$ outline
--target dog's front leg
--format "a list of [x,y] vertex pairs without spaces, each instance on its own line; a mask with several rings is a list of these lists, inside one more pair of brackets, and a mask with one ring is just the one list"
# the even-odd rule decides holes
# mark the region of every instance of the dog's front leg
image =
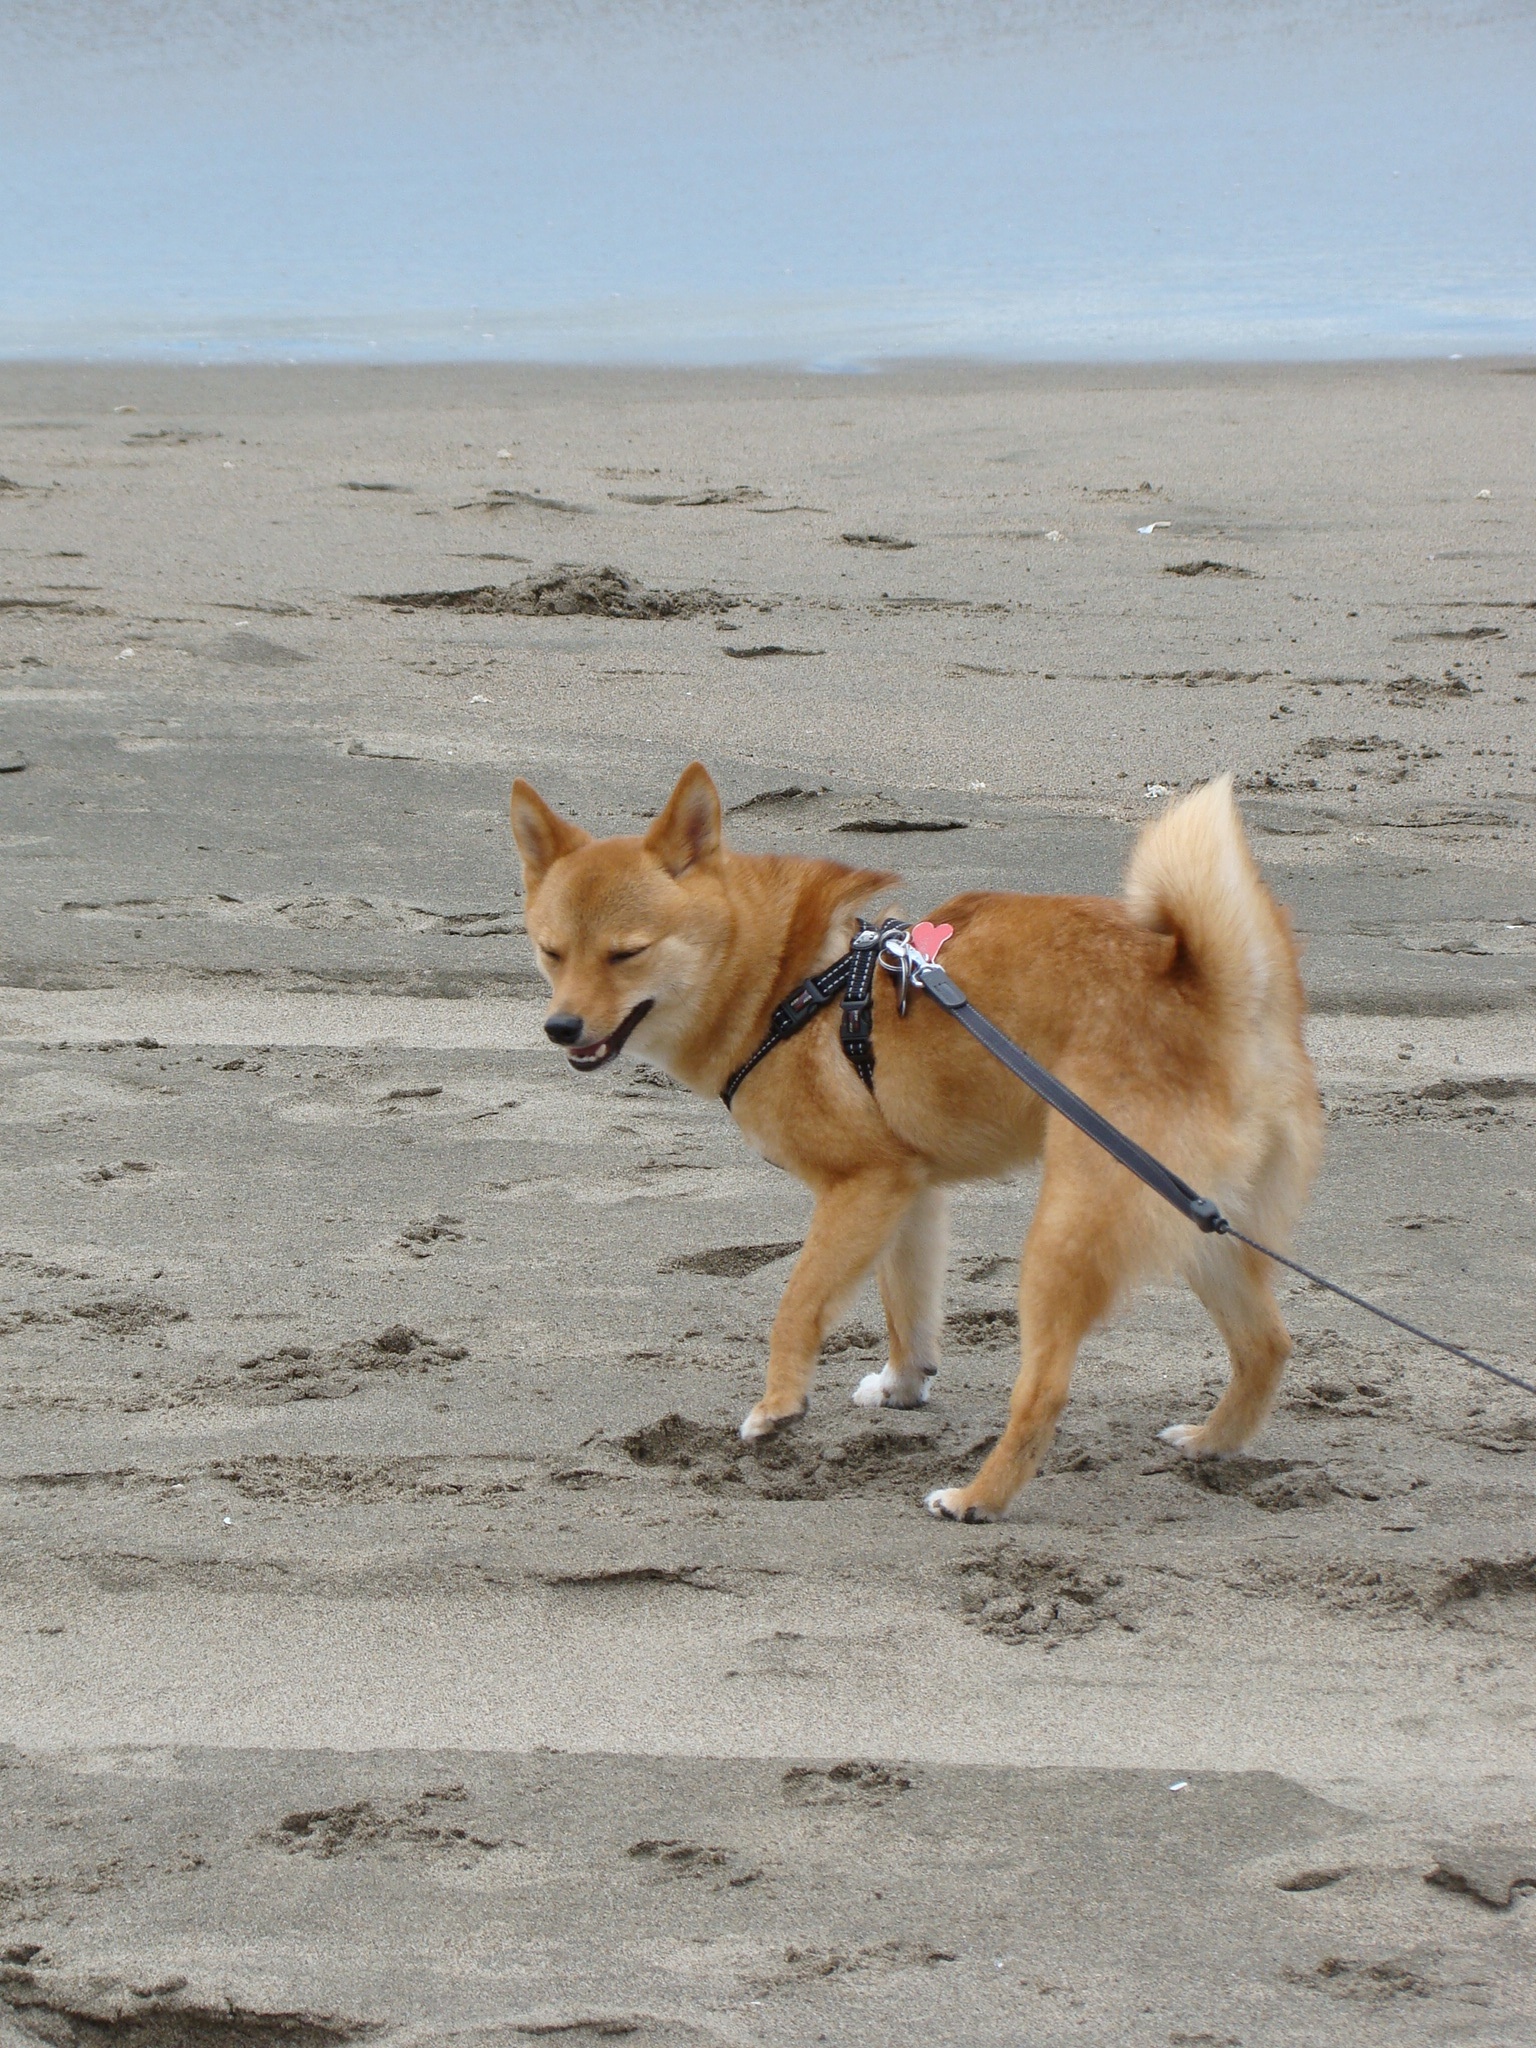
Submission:
[[889,1362],[882,1370],[865,1375],[853,1391],[852,1400],[861,1407],[915,1407],[927,1404],[933,1375],[938,1371],[948,1230],[948,1195],[942,1187],[927,1187],[917,1195],[887,1245],[879,1262],[879,1280],[890,1342]]
[[773,1326],[764,1396],[744,1420],[740,1435],[748,1442],[770,1435],[778,1425],[805,1413],[808,1389],[820,1347],[838,1311],[871,1268],[912,1202],[917,1187],[911,1174],[885,1167],[869,1169],[821,1187],[804,1245],[790,1277]]

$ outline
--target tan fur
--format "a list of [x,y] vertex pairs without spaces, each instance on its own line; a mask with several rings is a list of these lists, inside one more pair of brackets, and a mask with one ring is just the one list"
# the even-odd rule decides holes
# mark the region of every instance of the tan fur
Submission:
[[[918,997],[901,1020],[891,979],[879,973],[875,993],[876,1092],[866,1091],[837,1043],[836,1005],[768,1057],[741,1086],[733,1110],[747,1141],[813,1190],[815,1210],[772,1329],[764,1394],[742,1426],[750,1441],[803,1414],[819,1349],[841,1308],[871,1270],[879,1277],[890,1337],[890,1364],[856,1390],[865,1405],[918,1405],[938,1364],[947,1187],[1042,1160],[1042,1180],[1020,1267],[1020,1368],[1004,1434],[970,1483],[929,1496],[934,1513],[971,1520],[998,1516],[1035,1470],[1054,1433],[1081,1338],[1137,1283],[1155,1275],[1182,1274],[1216,1322],[1231,1355],[1232,1381],[1203,1425],[1175,1425],[1163,1434],[1194,1457],[1239,1449],[1266,1417],[1290,1346],[1263,1260],[1229,1241],[1202,1235],[1006,1073],[930,999]],[[1143,833],[1131,857],[1124,900],[966,893],[930,914],[955,928],[942,962],[980,1010],[1070,1086],[1216,1202],[1242,1228],[1283,1249],[1318,1165],[1323,1119],[1301,1032],[1304,1004],[1291,925],[1259,878],[1225,777],[1173,806]],[[514,784],[511,820],[524,866],[528,929],[554,993],[553,1017],[581,1023],[576,1055],[591,1056],[645,1002],[629,1044],[701,1094],[713,1096],[762,1039],[773,1007],[795,984],[845,952],[857,911],[895,878],[814,859],[736,854],[722,844],[719,800],[704,768],[693,763],[645,836],[594,840],[549,809],[526,782]]]

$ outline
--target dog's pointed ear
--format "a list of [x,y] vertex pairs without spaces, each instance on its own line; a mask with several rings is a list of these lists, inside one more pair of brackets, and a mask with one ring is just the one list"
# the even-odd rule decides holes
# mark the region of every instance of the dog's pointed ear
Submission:
[[721,844],[722,818],[720,799],[711,777],[702,764],[696,761],[683,771],[666,805],[645,834],[645,845],[674,877],[717,852]]
[[589,843],[590,835],[554,811],[528,782],[518,777],[511,788],[511,825],[523,867],[525,894],[531,895],[555,861]]

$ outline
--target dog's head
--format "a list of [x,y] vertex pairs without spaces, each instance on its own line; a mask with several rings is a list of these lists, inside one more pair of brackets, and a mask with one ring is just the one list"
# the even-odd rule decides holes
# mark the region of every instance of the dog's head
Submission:
[[730,927],[721,879],[721,805],[706,768],[696,762],[685,770],[662,811],[644,835],[598,840],[554,811],[525,780],[514,782],[511,801],[512,829],[523,867],[527,929],[553,997],[544,1030],[579,1072],[592,1072],[610,1062],[638,1030],[640,1046],[664,1055],[685,1033],[701,989]]

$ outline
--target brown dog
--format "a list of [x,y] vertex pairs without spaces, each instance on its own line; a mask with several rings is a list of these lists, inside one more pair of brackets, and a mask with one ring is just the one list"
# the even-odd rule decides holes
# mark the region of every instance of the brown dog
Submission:
[[[918,994],[900,1019],[894,982],[876,975],[873,1094],[840,1049],[833,1007],[771,1053],[742,1084],[732,1110],[749,1143],[813,1190],[815,1210],[773,1326],[764,1394],[741,1427],[750,1441],[803,1414],[818,1351],[841,1306],[875,1267],[889,1328],[890,1363],[854,1391],[862,1405],[920,1406],[939,1363],[948,1186],[1043,1158],[1043,1175],[1019,1275],[1021,1367],[1004,1433],[971,1483],[929,1495],[934,1514],[971,1521],[999,1516],[1038,1466],[1064,1406],[1081,1339],[1138,1280],[1178,1271],[1212,1315],[1231,1353],[1231,1382],[1204,1423],[1172,1425],[1161,1434],[1192,1457],[1238,1450],[1264,1420],[1291,1345],[1262,1258],[1229,1240],[1200,1233],[1007,1073],[929,998]],[[1008,1035],[1253,1234],[1283,1247],[1320,1158],[1322,1114],[1302,1035],[1303,998],[1289,922],[1259,878],[1225,777],[1173,806],[1142,833],[1130,860],[1124,900],[970,892],[931,914],[955,929],[942,961],[960,988]],[[737,854],[723,845],[720,800],[705,768],[692,764],[645,836],[595,840],[516,781],[511,822],[523,863],[528,930],[555,998],[545,1029],[578,1071],[596,1071],[630,1043],[696,1092],[714,1097],[764,1037],[773,1008],[793,987],[846,952],[860,907],[896,878],[817,859]]]

